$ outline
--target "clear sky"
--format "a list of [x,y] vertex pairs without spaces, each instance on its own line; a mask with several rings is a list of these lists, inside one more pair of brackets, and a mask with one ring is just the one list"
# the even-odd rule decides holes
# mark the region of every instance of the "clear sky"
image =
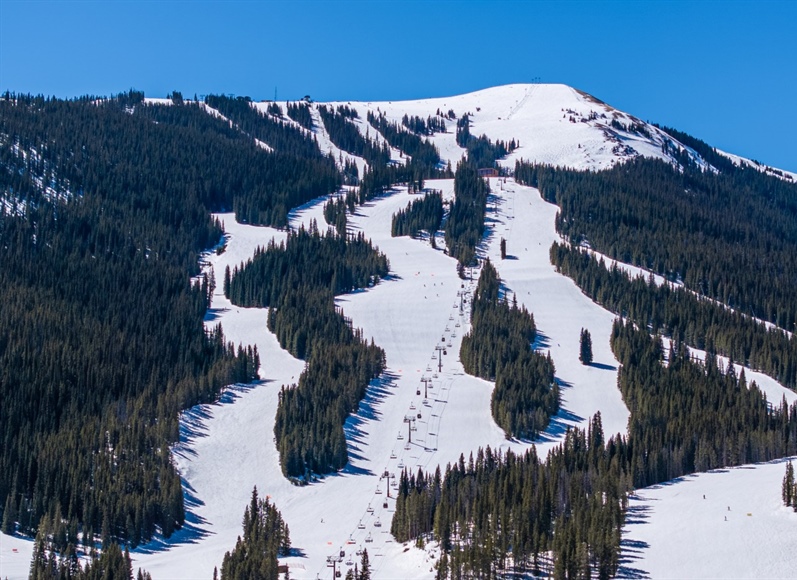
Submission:
[[0,89],[67,97],[87,94],[110,95],[134,87],[155,98],[177,89],[187,96],[215,92],[266,98],[296,99],[308,94],[316,100],[393,100],[452,95],[501,84],[532,81],[561,82],[586,91],[616,107],[641,118],[681,129],[715,146],[775,166],[797,170],[797,0],[763,2],[699,1],[536,2],[532,1],[264,1],[146,1],[0,0]]

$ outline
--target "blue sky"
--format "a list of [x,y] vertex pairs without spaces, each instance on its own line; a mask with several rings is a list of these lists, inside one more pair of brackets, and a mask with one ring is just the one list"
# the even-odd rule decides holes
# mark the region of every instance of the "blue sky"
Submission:
[[394,100],[456,94],[496,85],[540,80],[570,84],[640,118],[679,128],[720,148],[797,172],[797,1],[763,2],[650,2],[416,1],[294,2],[145,1],[0,0],[0,89],[68,97],[86,94],[108,95],[134,87],[156,97],[178,89],[186,95],[220,92],[264,98],[294,99],[310,94],[316,100]]

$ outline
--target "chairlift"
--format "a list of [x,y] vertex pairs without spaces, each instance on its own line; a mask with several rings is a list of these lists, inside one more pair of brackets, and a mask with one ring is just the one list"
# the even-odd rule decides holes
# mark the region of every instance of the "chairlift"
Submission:
[[422,414],[423,413],[419,412],[417,414],[417,419],[421,419],[422,418]]
[[374,512],[374,508],[369,504],[366,511],[370,514],[373,514]]
[[399,431],[397,438],[399,440],[403,440],[404,438],[402,433],[400,432]]
[[374,523],[374,527],[381,527],[382,524],[381,523],[380,519],[377,519]]
[[[447,355],[447,350],[445,349],[443,349],[443,355]],[[451,347],[451,343],[448,343],[447,347]]]
[[365,542],[369,543],[373,542],[373,539],[370,533],[369,533],[367,537],[365,538]]
[[349,559],[345,562],[346,566],[353,566],[354,563],[353,562],[351,559]]
[[404,467],[404,466],[403,462],[399,462],[398,466],[397,464],[398,469],[403,469]]
[[336,579],[337,578],[340,578],[342,575],[340,570],[337,570],[335,574]]
[[455,325],[455,327],[459,328],[460,327],[460,323],[458,321]]
[[361,520],[358,524],[358,529],[365,529],[365,525]]
[[433,376],[433,378],[436,378],[434,379],[438,378],[438,374],[436,373],[434,373]]
[[375,494],[380,495],[378,494],[382,494],[381,488],[377,487],[375,493]]
[[396,459],[397,456],[396,455],[394,452],[391,452],[390,459]]
[[411,403],[410,408],[410,410],[415,410],[416,408],[414,404],[415,403]]
[[419,386],[416,390],[416,395],[420,395],[421,394]]
[[383,504],[383,508],[386,509],[388,508],[388,503],[386,499]]
[[340,550],[339,555],[340,559],[341,558],[345,557],[345,552],[344,550]]

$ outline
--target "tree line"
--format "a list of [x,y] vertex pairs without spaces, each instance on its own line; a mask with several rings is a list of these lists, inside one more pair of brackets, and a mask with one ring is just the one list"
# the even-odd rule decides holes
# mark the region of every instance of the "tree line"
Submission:
[[517,163],[515,173],[519,182],[539,188],[544,198],[561,207],[556,222],[557,230],[573,244],[588,243],[592,248],[615,259],[653,271],[672,281],[682,281],[687,288],[745,313],[773,323],[788,331],[797,330],[797,303],[794,299],[794,285],[797,278],[797,185],[745,166],[719,172],[704,171],[690,163],[679,170],[662,161],[640,158],[600,172],[580,171]]
[[544,461],[539,460],[534,447],[522,454],[481,449],[467,460],[461,455],[457,463],[447,465],[443,474],[438,466],[434,473],[404,471],[400,478],[395,511],[390,530],[397,541],[438,541],[442,552],[437,567],[437,578],[498,578],[513,574],[551,575],[555,578],[610,578],[616,574],[619,564],[620,542],[629,479],[626,443],[618,437],[605,441],[599,413],[591,419],[587,430],[569,429],[562,443],[552,450]]
[[300,102],[296,103],[286,102],[287,116],[309,131],[313,131],[313,123],[312,116],[309,105],[306,103]]
[[318,110],[330,139],[336,146],[344,151],[363,158],[370,165],[387,165],[391,158],[389,146],[385,142],[380,146],[376,140],[362,135],[358,127],[350,120],[350,116],[327,106],[319,105]]
[[390,271],[386,257],[375,250],[362,234],[349,238],[330,232],[322,237],[313,222],[309,231],[290,232],[286,243],[277,245],[272,241],[267,248],[257,250],[254,256],[243,265],[225,273],[224,291],[233,303],[242,306],[269,307],[268,326],[282,345],[296,357],[308,362],[297,384],[281,391],[274,430],[282,468],[285,476],[305,480],[315,474],[324,474],[344,468],[348,459],[343,425],[349,413],[356,411],[370,381],[381,373],[385,364],[385,352],[363,339],[361,331],[353,329],[334,304],[334,296],[373,285]]
[[551,574],[554,578],[614,577],[619,567],[620,531],[624,522],[628,491],[672,479],[688,473],[791,455],[797,450],[797,404],[771,406],[755,384],[748,385],[742,372],[737,376],[731,365],[723,371],[710,354],[705,362],[694,360],[685,345],[673,343],[666,355],[660,339],[619,320],[613,326],[611,346],[621,364],[618,383],[631,415],[628,434],[605,439],[599,413],[591,419],[587,430],[569,429],[563,442],[541,462],[534,447],[522,455],[481,451],[466,462],[464,457],[441,473],[402,473],[391,532],[398,542],[438,540],[442,553],[438,566],[438,578],[497,577],[509,573]]
[[221,580],[247,580],[251,579],[272,580],[279,578],[278,557],[289,555],[291,546],[289,527],[283,519],[281,514],[268,498],[259,498],[256,486],[252,492],[250,503],[245,510],[242,526],[244,537],[238,536],[234,549],[225,553],[221,569]]
[[618,376],[618,384],[630,414],[628,439],[632,446],[631,465],[634,487],[644,487],[690,473],[706,471],[714,468],[766,461],[797,453],[797,403],[790,406],[784,400],[770,402],[754,382],[748,384],[743,370],[738,376],[732,363],[721,369],[714,354],[707,353],[705,362],[694,360],[686,346],[675,339],[666,350],[660,338],[636,327],[633,323],[617,320],[613,327],[611,341],[613,351],[621,365]]
[[518,307],[516,300],[511,303],[500,296],[500,279],[490,260],[485,260],[471,307],[471,330],[462,338],[460,357],[466,373],[496,382],[491,399],[491,411],[496,422],[505,432],[507,437],[533,439],[547,428],[550,418],[559,411],[559,389],[554,379],[554,366],[550,355],[544,356],[532,350],[531,346],[536,338],[536,327],[533,316],[523,307]]
[[434,192],[425,195],[421,198],[408,202],[407,207],[393,215],[391,233],[392,237],[403,236],[417,237],[421,231],[427,231],[432,239],[439,228],[443,217],[443,202],[441,193]]
[[660,286],[651,278],[631,277],[614,265],[608,269],[601,259],[566,244],[553,243],[550,251],[551,261],[559,272],[571,278],[588,297],[605,308],[644,327],[673,338],[692,347],[724,355],[748,367],[764,372],[788,388],[797,389],[797,339],[776,328],[770,328],[748,316],[698,295],[684,288],[665,284]]
[[208,213],[249,194],[246,184],[266,179],[259,168],[270,163],[268,157],[230,131],[227,125],[186,105],[164,115],[142,102],[143,94],[132,92],[115,99],[60,99],[15,95],[0,100],[0,133],[8,143],[0,149],[5,170],[0,172],[0,190],[4,199],[16,199],[21,212],[0,210],[0,283],[4,289],[0,318],[0,497],[5,532],[34,535],[42,520],[64,523],[67,539],[60,549],[81,539],[89,548],[100,535],[105,543],[121,542],[134,546],[147,541],[158,531],[167,537],[184,523],[183,491],[168,450],[179,437],[178,411],[198,403],[212,401],[226,384],[252,381],[258,365],[257,352],[228,344],[220,327],[206,332],[203,321],[213,287],[204,275],[193,285],[189,277],[199,274],[198,253],[217,242],[223,231]]
[[443,133],[447,132],[445,121],[439,114],[434,116],[429,116],[425,119],[419,116],[410,116],[406,114],[402,117],[402,125],[415,134],[427,136],[436,133]]
[[466,149],[468,161],[477,168],[497,167],[497,161],[505,157],[519,146],[519,142],[512,138],[508,143],[497,139],[494,143],[485,135],[476,137],[470,133],[470,115],[466,113],[457,120],[456,131],[456,141],[459,146]]
[[389,144],[411,158],[411,163],[419,177],[424,178],[442,177],[440,170],[441,159],[437,147],[427,139],[423,139],[416,134],[402,129],[397,123],[389,121],[383,113],[377,115],[369,111],[367,115],[367,119],[371,126],[381,133]]
[[467,161],[459,161],[454,177],[454,188],[455,198],[451,205],[445,228],[445,240],[449,254],[457,259],[461,267],[470,266],[476,258],[476,248],[483,236],[487,198],[489,187],[486,181],[479,176],[476,167]]

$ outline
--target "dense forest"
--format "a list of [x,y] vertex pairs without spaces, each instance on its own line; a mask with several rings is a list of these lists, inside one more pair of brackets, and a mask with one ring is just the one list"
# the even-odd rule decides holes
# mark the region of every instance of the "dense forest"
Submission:
[[221,570],[221,580],[277,580],[279,574],[278,557],[288,555],[291,547],[289,528],[276,508],[269,500],[260,498],[255,487],[252,493],[251,500],[245,511],[243,518],[243,537],[239,536],[234,549],[225,553]]
[[533,439],[548,426],[549,419],[559,411],[559,389],[554,380],[554,366],[550,356],[544,356],[532,350],[531,346],[536,337],[536,328],[533,317],[524,307],[519,307],[515,301],[510,305],[506,298],[500,296],[500,279],[490,261],[486,260],[482,268],[475,295],[472,299],[471,316],[471,329],[462,339],[460,357],[465,370],[468,374],[495,381],[491,402],[492,415],[498,425],[503,428],[508,437]]
[[468,162],[461,161],[457,166],[454,178],[454,188],[455,198],[451,205],[445,228],[445,239],[449,254],[457,259],[461,267],[470,266],[476,258],[476,247],[481,241],[484,231],[484,223],[489,186],[485,180],[479,177],[476,167]]
[[402,236],[417,237],[421,231],[427,232],[433,241],[434,235],[439,228],[444,214],[442,194],[435,192],[424,195],[422,198],[409,202],[406,208],[397,212],[392,219],[391,233],[393,237]]
[[341,150],[363,158],[369,166],[378,165],[387,165],[391,159],[389,146],[385,142],[380,146],[376,139],[371,139],[369,135],[362,135],[358,127],[350,120],[351,114],[347,114],[347,110],[335,110],[331,107],[320,105],[318,111],[331,141]]
[[497,161],[505,157],[520,145],[513,138],[508,144],[498,139],[494,144],[485,134],[475,138],[470,132],[470,117],[467,113],[457,120],[456,131],[456,143],[467,150],[467,159],[475,168],[486,168],[497,167]]
[[584,172],[518,163],[515,172],[517,181],[539,188],[544,198],[561,208],[556,221],[557,230],[574,244],[587,243],[594,249],[615,259],[642,267],[684,284],[689,289],[721,302],[739,311],[774,323],[788,331],[797,330],[797,301],[793,296],[797,280],[797,185],[748,167],[714,173],[687,164],[681,171],[662,161],[640,158],[600,172]]
[[797,453],[797,402],[789,407],[785,401],[768,402],[755,383],[748,384],[743,372],[738,375],[730,364],[721,369],[712,353],[707,353],[705,363],[693,360],[687,347],[682,343],[671,341],[669,349],[664,348],[661,339],[635,327],[633,323],[618,321],[614,324],[611,341],[613,351],[620,363],[618,382],[623,398],[631,413],[628,438],[631,445],[633,482],[635,487],[644,487],[693,472],[769,460]]
[[615,576],[619,564],[620,536],[629,485],[628,445],[621,439],[604,440],[600,414],[592,418],[587,430],[570,429],[562,443],[551,451],[545,461],[539,460],[534,447],[522,455],[479,449],[476,457],[464,458],[432,473],[404,471],[401,476],[391,532],[397,541],[437,539],[442,550],[436,578],[495,578],[530,572],[536,575],[551,575],[555,578],[609,578]]
[[710,354],[705,363],[693,360],[685,346],[674,343],[666,355],[661,340],[618,320],[613,327],[611,345],[621,364],[618,382],[631,414],[628,437],[618,435],[605,442],[599,414],[592,418],[588,431],[569,429],[562,444],[552,450],[543,463],[533,448],[522,456],[480,450],[476,459],[447,466],[445,472],[402,474],[391,532],[398,541],[438,540],[443,551],[438,568],[438,578],[497,577],[509,571],[551,574],[555,578],[613,577],[618,571],[620,547],[620,530],[624,521],[628,491],[697,471],[773,459],[797,452],[797,404],[770,406],[761,391],[730,367],[722,370]]
[[375,250],[362,235],[350,238],[331,232],[322,237],[313,225],[309,231],[290,232],[286,244],[271,244],[265,249],[261,249],[241,267],[225,273],[224,292],[236,305],[270,307],[268,325],[283,347],[308,363],[297,385],[282,390],[274,430],[285,476],[306,479],[313,474],[323,474],[342,469],[348,460],[343,424],[349,413],[356,411],[370,380],[376,378],[385,367],[384,352],[372,343],[368,344],[335,307],[333,296],[373,285],[390,271],[387,259]]
[[[49,552],[45,541],[40,536],[35,543],[29,576],[29,580],[133,580],[132,564],[128,550],[122,551],[119,545],[115,543],[108,546],[99,553],[92,551],[87,562],[83,565],[72,547],[58,554],[50,547]],[[147,572],[139,568],[136,580],[152,580],[151,575]]]
[[258,363],[255,351],[235,351],[219,329],[206,333],[202,323],[212,287],[206,278],[192,285],[189,278],[198,273],[198,252],[216,243],[222,232],[208,212],[228,207],[249,193],[249,184],[265,183],[273,158],[231,132],[227,124],[189,106],[159,107],[143,105],[143,94],[131,92],[111,100],[82,99],[71,101],[15,95],[0,100],[0,168],[0,190],[5,201],[0,217],[0,282],[5,290],[0,316],[0,504],[4,511],[4,531],[34,534],[42,518],[65,522],[73,543],[79,534],[90,547],[96,535],[135,546],[160,532],[168,536],[184,522],[182,486],[169,454],[170,444],[178,439],[178,411],[196,403],[212,401],[226,384],[254,379]]
[[381,133],[389,144],[411,158],[411,163],[419,178],[426,178],[439,177],[441,160],[437,148],[427,139],[422,139],[416,134],[402,129],[398,124],[391,122],[382,114],[376,115],[369,111],[367,119],[371,126]]
[[216,109],[248,137],[257,139],[274,149],[268,157],[270,164],[262,167],[262,182],[242,184],[241,180],[249,175],[241,176],[233,185],[245,185],[248,195],[237,198],[233,205],[237,220],[244,223],[285,227],[289,210],[314,198],[334,192],[341,186],[342,179],[333,159],[322,154],[314,137],[284,121],[260,112],[252,106],[251,100],[245,97],[234,98],[211,95],[206,97],[207,105]]
[[287,102],[286,107],[288,117],[296,122],[311,132],[313,129],[313,122],[309,104],[302,102],[295,103]]
[[415,134],[427,136],[436,133],[443,133],[447,132],[445,120],[441,115],[429,116],[425,119],[419,116],[410,116],[406,114],[402,118],[402,125]]
[[551,260],[559,272],[573,279],[586,295],[605,308],[657,333],[661,333],[693,347],[724,355],[747,367],[762,371],[793,390],[797,389],[797,339],[776,328],[768,328],[762,323],[684,288],[665,284],[660,286],[653,280],[640,277],[632,278],[617,267],[607,268],[602,261],[584,251],[562,244],[554,243],[550,250]]
[[328,224],[332,225],[340,236],[346,237],[347,231],[347,214],[350,208],[346,201],[353,200],[350,193],[346,197],[340,196],[336,198],[328,200],[324,205],[324,217]]

